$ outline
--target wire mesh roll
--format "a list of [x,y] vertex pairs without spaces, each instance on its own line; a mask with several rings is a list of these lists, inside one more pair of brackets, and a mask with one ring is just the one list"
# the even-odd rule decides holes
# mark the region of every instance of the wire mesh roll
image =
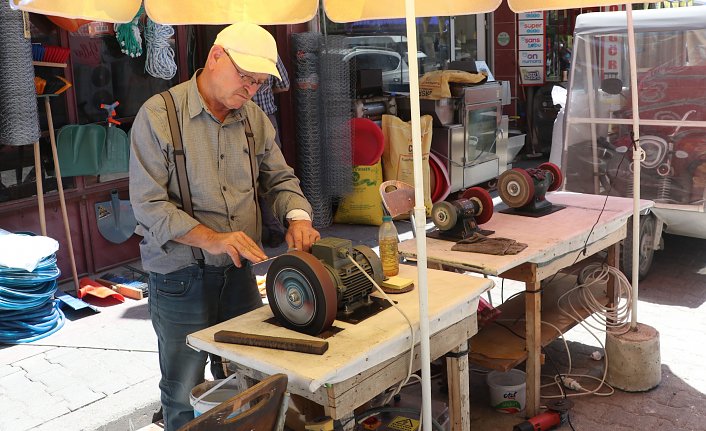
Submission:
[[320,83],[318,62],[321,43],[321,35],[316,33],[301,33],[292,35],[295,68],[294,89],[295,100],[297,105],[296,122],[297,150],[297,173],[301,183],[302,190],[312,206],[314,214],[313,221],[314,226],[318,228],[330,225],[332,221],[331,199],[325,189],[322,165],[323,156],[319,123],[319,89]]
[[322,164],[326,181],[327,191],[332,198],[346,195],[352,191],[352,159],[350,126],[352,99],[350,82],[351,80],[349,64],[343,60],[346,45],[346,38],[342,36],[326,36],[320,58],[321,84],[320,123],[323,127],[323,153],[326,163]]
[[40,136],[36,94],[34,84],[34,72],[32,62],[31,40],[25,38],[22,12],[11,9],[8,2],[4,1],[0,3],[0,145],[11,145],[15,146],[32,144],[38,141]]
[[349,122],[351,115],[350,70],[348,64],[343,61],[343,54],[346,43],[344,37],[325,37],[318,33],[301,33],[293,35],[295,73],[294,84],[294,94],[297,105],[297,168],[303,191],[314,209],[314,226],[323,227],[330,225],[332,221],[332,202],[348,193],[352,190],[352,162],[350,129]]

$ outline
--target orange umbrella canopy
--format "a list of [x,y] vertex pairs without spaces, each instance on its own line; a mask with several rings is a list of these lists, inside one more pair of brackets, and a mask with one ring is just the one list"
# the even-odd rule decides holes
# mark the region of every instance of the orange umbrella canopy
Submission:
[[[165,24],[226,24],[241,21],[248,21],[264,25],[291,24],[305,22],[313,18],[319,8],[319,0],[203,0],[198,2],[190,0],[144,0],[145,10],[154,22]],[[61,17],[123,23],[132,20],[140,7],[142,0],[115,0],[111,1],[95,0],[10,0],[11,6],[25,11]],[[334,21],[345,22],[374,19],[404,18],[405,0],[322,0],[327,16]],[[419,17],[465,15],[492,12],[500,5],[501,0],[415,0],[415,15]],[[516,12],[540,10],[563,9],[616,4],[615,0],[508,0],[509,7]]]

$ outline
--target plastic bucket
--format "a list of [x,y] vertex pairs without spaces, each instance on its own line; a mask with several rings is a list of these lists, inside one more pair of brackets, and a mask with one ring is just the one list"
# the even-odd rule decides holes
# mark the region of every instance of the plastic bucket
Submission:
[[487,374],[487,381],[490,392],[490,403],[493,408],[502,413],[516,413],[525,409],[526,393],[526,375],[524,371],[513,369],[507,372],[492,371]]
[[233,380],[228,381],[201,399],[202,395],[215,386],[222,382],[222,380],[216,380],[214,381],[206,381],[196,386],[191,390],[190,397],[190,403],[194,410],[194,417],[197,417],[214,407],[224,402],[239,393],[240,389],[239,385]]

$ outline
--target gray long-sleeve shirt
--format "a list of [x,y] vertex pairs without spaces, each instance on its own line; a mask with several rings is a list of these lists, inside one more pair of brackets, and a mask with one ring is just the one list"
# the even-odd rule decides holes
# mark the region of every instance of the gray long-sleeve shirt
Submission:
[[[261,190],[271,197],[274,213],[282,222],[287,212],[299,208],[311,215],[312,209],[302,192],[294,172],[286,163],[279,148],[274,142],[274,130],[267,116],[250,100],[243,107],[230,113],[222,123],[210,113],[198,91],[196,80],[199,71],[187,82],[177,85],[170,90],[174,99],[181,131],[194,213],[194,219],[183,211],[175,170],[174,149],[168,123],[165,103],[161,96],[156,95],[147,100],[138,113],[131,129],[130,184],[130,199],[138,224],[137,233],[143,237],[140,246],[143,266],[146,270],[164,274],[172,272],[195,263],[190,247],[172,240],[186,234],[200,223],[218,232],[243,231],[258,243],[261,221],[257,219],[248,145],[244,130],[244,120],[248,117],[255,137],[256,173]],[[225,266],[231,262],[227,255],[212,255],[204,251],[206,265]]]

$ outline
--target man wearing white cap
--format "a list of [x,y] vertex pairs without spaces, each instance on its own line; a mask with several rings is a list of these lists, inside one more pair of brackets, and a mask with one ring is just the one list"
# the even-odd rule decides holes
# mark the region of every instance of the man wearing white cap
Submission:
[[[150,272],[149,307],[158,342],[161,377],[160,384],[165,430],[176,430],[194,417],[188,397],[191,389],[203,381],[207,355],[186,346],[186,335],[262,306],[251,264],[268,258],[260,246],[261,223],[256,190],[268,196],[275,214],[287,226],[286,241],[290,247],[307,251],[320,236],[311,223],[312,209],[302,192],[292,169],[287,165],[275,140],[274,129],[265,113],[250,100],[269,75],[278,76],[276,43],[270,34],[259,26],[243,22],[231,25],[219,33],[203,68],[190,80],[169,90],[176,106],[176,118],[181,132],[193,217],[185,211],[175,163],[175,151],[164,98],[159,95],[151,97],[138,112],[131,131],[130,198],[138,224],[137,233],[143,236],[140,246],[143,268]],[[223,373],[211,362],[214,376]]]

